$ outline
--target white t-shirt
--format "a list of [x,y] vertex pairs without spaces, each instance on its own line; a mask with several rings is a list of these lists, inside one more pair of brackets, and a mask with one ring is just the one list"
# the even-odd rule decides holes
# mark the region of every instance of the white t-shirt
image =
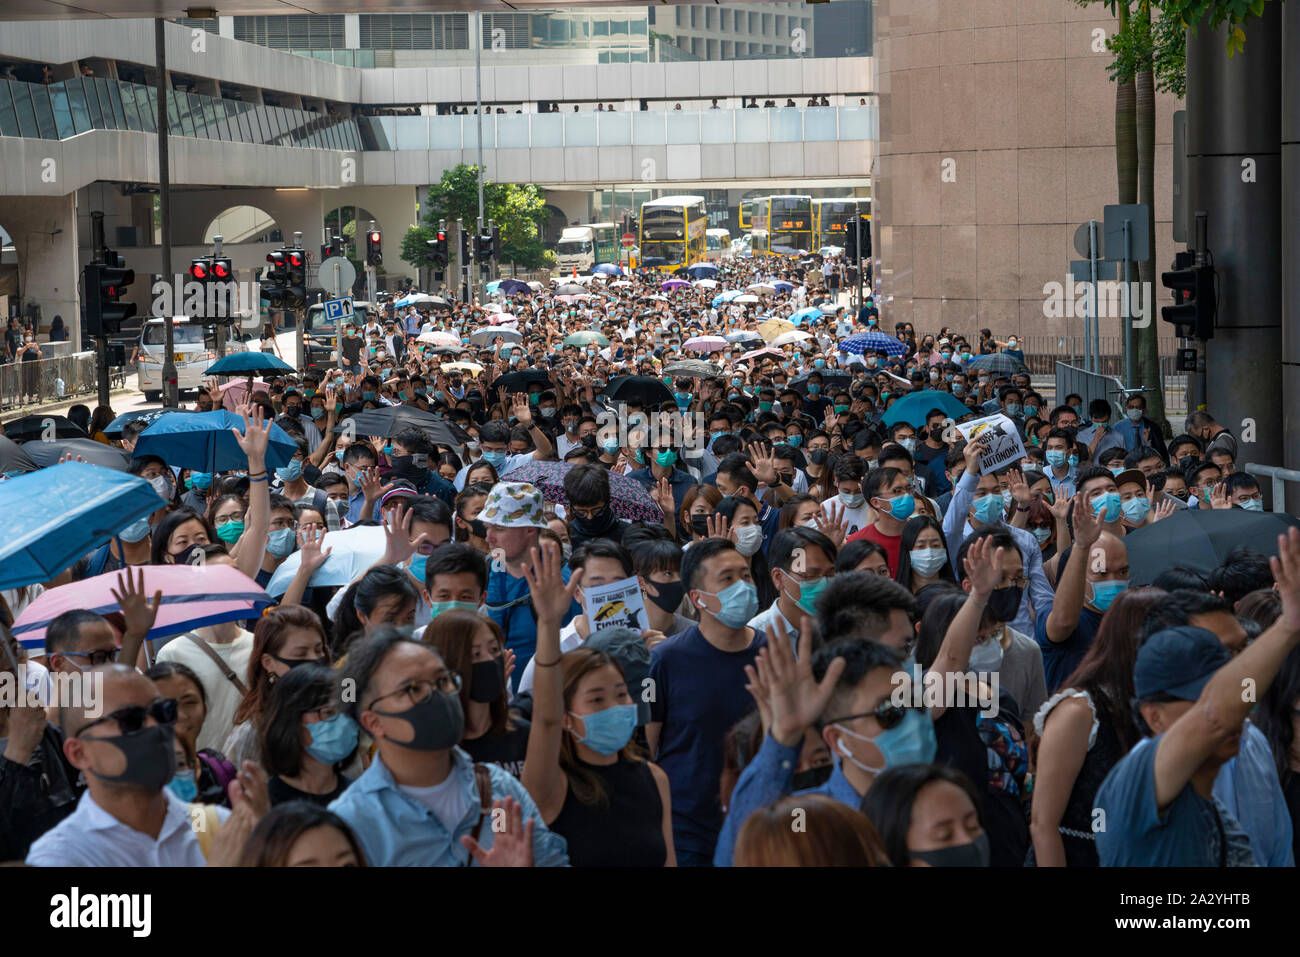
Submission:
[[865,501],[861,506],[855,509],[846,507],[837,494],[823,501],[822,505],[828,514],[834,515],[836,506],[842,510],[842,521],[846,529],[846,538],[858,531],[867,524],[869,507]]
[[[577,633],[576,618],[560,630],[560,649],[561,655],[580,646],[585,640]],[[534,672],[535,656],[529,660],[523,671],[516,694],[522,694],[532,691],[534,680]]]
[[[185,634],[168,642],[157,655],[158,662],[173,662],[186,665],[198,676],[206,693],[207,705],[206,717],[196,742],[196,751],[208,748],[219,750],[232,730],[234,716],[242,699],[241,693],[202,649]],[[247,684],[249,662],[253,645],[253,634],[241,628],[234,641],[225,644],[208,641],[209,645],[243,683]]]
[[428,787],[398,786],[401,791],[413,800],[433,812],[447,832],[454,834],[470,807],[470,802],[453,767],[452,771],[442,783]]

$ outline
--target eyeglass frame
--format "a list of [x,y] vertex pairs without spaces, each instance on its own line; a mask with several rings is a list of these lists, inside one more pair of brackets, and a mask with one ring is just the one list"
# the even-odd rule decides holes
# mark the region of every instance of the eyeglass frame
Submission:
[[[384,699],[405,692],[410,700],[411,695],[410,688],[423,684],[430,685],[429,694],[422,694],[409,701],[409,706],[413,707],[428,699],[435,690],[445,694],[459,693],[463,686],[463,681],[459,673],[455,671],[447,670],[435,681],[421,680],[407,682],[401,687],[372,699],[370,703],[365,710],[370,710],[382,716],[400,716],[403,712],[385,712],[376,710],[373,705]],[[442,686],[444,681],[451,683],[452,687],[450,691]]]
[[[80,739],[86,730],[111,720],[117,722],[119,734],[124,736],[137,733],[145,727],[144,720],[151,716],[160,725],[174,724],[178,718],[179,708],[176,698],[154,698],[148,706],[134,705],[124,706],[83,726],[72,737]],[[124,713],[140,713],[139,725],[128,731],[122,723]],[[170,717],[165,716],[170,711]]]

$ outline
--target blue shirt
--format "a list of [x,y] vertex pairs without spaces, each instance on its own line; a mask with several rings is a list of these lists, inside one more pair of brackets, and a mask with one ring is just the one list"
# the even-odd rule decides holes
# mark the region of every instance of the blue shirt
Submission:
[[[349,506],[348,511],[345,517],[348,524],[355,524],[360,520],[361,512],[365,502],[364,495],[359,489],[349,497]],[[372,510],[372,518],[375,517]]]
[[1053,642],[1046,636],[1046,621],[1051,611],[1050,607],[1037,614],[1033,632],[1035,640],[1042,651],[1047,694],[1053,694],[1076,668],[1092,644],[1100,624],[1102,614],[1085,606],[1081,610],[1077,625],[1068,638],[1060,642]]
[[[1189,782],[1161,814],[1156,805],[1154,763],[1160,737],[1144,739],[1112,768],[1099,789],[1094,802],[1094,816],[1100,823],[1095,837],[1101,866],[1218,867],[1223,860],[1228,866],[1252,866],[1254,862],[1247,835],[1221,802],[1200,797]],[[1096,817],[1097,810],[1104,811],[1104,818]]]
[[[530,594],[526,579],[513,576],[503,568],[499,570],[493,568],[489,572],[485,609],[491,619],[501,627],[506,639],[506,645],[516,655],[516,669],[512,679],[512,692],[517,690],[524,669],[535,652],[537,633],[536,619],[533,612]],[[561,624],[567,625],[582,609],[574,600]],[[567,583],[572,573],[566,564],[562,569],[562,577]]]
[[832,773],[825,783],[813,788],[792,792],[792,783],[802,744],[787,748],[768,733],[757,753],[741,774],[732,793],[730,807],[714,855],[714,865],[718,867],[732,866],[736,839],[747,817],[757,809],[770,804],[788,794],[823,794],[859,811],[862,799],[843,774],[840,761],[836,761]]
[[[328,807],[345,820],[357,835],[370,866],[463,866],[472,859],[459,838],[470,835],[480,815],[480,801],[471,758],[458,747],[452,749],[452,773],[468,796],[468,811],[451,834],[445,829],[435,813],[402,792],[378,754],[369,768]],[[522,805],[523,820],[534,820],[533,845],[536,866],[568,866],[565,838],[547,829],[531,796],[514,777],[497,765],[488,764],[494,799],[512,797]],[[490,819],[486,822],[477,839],[480,846],[489,851],[495,841]]]
[[656,645],[651,651],[650,676],[655,693],[651,705],[651,721],[661,723],[656,761],[669,778],[675,847],[681,852],[711,856],[723,821],[719,791],[726,733],[755,706],[746,686],[745,665],[751,665],[767,639],[757,632],[748,648],[738,652],[722,652],[706,640],[697,624]]
[[1217,776],[1212,791],[1214,796],[1242,826],[1248,836],[1255,865],[1281,867],[1294,866],[1291,819],[1278,776],[1272,750],[1264,733],[1247,720],[1244,727],[1238,754],[1224,765]]

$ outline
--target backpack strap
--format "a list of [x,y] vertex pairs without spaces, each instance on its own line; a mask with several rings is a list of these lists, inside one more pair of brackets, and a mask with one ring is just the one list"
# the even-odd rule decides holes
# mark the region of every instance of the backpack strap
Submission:
[[[480,803],[478,819],[471,832],[471,838],[477,842],[485,822],[492,813],[492,803],[493,797],[491,777],[489,769],[485,764],[476,762],[473,767],[477,791]],[[472,854],[466,862],[467,867],[473,859]]]
[[205,640],[193,633],[188,633],[186,637],[201,648],[204,652],[216,665],[222,673],[224,677],[234,685],[241,695],[247,695],[248,689],[226,662],[217,654]]

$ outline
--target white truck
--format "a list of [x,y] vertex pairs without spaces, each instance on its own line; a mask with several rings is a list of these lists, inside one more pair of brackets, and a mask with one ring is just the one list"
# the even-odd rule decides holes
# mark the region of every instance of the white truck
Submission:
[[618,227],[611,222],[565,227],[556,247],[556,272],[562,276],[572,275],[575,267],[580,274],[589,274],[598,264],[618,261]]

